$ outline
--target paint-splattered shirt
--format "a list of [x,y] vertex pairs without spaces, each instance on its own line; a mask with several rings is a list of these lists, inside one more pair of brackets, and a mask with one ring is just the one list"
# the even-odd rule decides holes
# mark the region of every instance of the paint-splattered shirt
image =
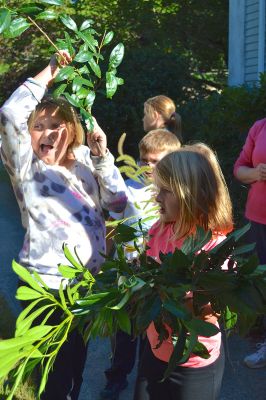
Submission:
[[100,157],[91,156],[89,148],[84,145],[74,149],[75,161],[70,170],[58,165],[47,165],[34,154],[31,144],[31,139],[27,123],[30,114],[41,100],[45,92],[45,88],[41,87],[35,80],[29,79],[13,93],[1,109],[0,118],[0,130],[2,138],[1,155],[5,167],[9,174],[18,203],[21,211],[22,223],[26,231],[24,243],[19,255],[19,262],[25,266],[31,271],[37,271],[48,286],[55,289],[59,287],[62,277],[58,270],[58,263],[67,263],[62,250],[62,244],[66,242],[72,252],[75,246],[80,259],[93,273],[97,273],[103,261],[100,252],[105,252],[105,224],[102,207],[110,211],[121,212],[126,206],[125,184],[118,170],[114,165],[114,158],[108,151],[106,156]]

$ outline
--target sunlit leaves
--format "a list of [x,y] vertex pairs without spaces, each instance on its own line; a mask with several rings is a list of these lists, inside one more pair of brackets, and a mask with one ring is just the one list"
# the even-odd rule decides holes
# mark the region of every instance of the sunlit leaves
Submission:
[[85,51],[84,50],[77,53],[77,54],[74,59],[74,61],[81,63],[87,62],[91,60],[93,56],[91,52]]
[[90,28],[93,23],[93,20],[89,19],[84,21],[83,21],[81,25],[79,30],[82,31],[87,29]]
[[109,64],[112,69],[117,68],[120,64],[122,61],[124,54],[124,45],[121,43],[119,43],[112,51],[109,58]]
[[63,24],[68,28],[71,30],[76,32],[78,30],[76,22],[68,15],[64,14],[62,15],[60,15],[60,19]]
[[64,4],[64,0],[40,0],[41,4],[42,3],[53,5],[63,6]]
[[51,10],[48,10],[44,11],[40,13],[36,16],[36,20],[52,20],[58,18],[58,14],[55,11]]
[[1,8],[0,11],[0,33],[1,33],[8,28],[9,28],[11,21],[11,14],[9,10],[4,8]]
[[8,38],[14,38],[18,36],[19,36],[30,27],[30,25],[25,18],[21,17],[20,17],[12,20],[7,31],[6,29],[4,32],[5,37]]
[[114,36],[114,32],[112,31],[111,31],[107,33],[104,38],[103,45],[105,45],[109,44],[112,40]]
[[75,75],[75,71],[74,67],[70,66],[65,66],[67,67],[62,68],[57,75],[55,79],[55,82],[58,82],[63,81],[69,79],[73,79]]
[[115,93],[118,85],[116,76],[111,72],[107,72],[106,75],[106,92],[107,98],[109,98],[111,99]]

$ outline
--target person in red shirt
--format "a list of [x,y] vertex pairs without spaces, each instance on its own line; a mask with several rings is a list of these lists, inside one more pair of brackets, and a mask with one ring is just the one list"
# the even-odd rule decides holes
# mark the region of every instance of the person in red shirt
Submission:
[[[232,230],[232,206],[225,182],[217,160],[211,150],[205,145],[205,151],[201,146],[193,145],[182,148],[178,151],[165,156],[155,167],[154,180],[158,190],[156,199],[160,208],[160,218],[149,231],[151,237],[148,243],[148,255],[158,259],[160,252],[167,254],[181,247],[186,237],[195,231],[196,225],[212,232],[212,239],[205,245],[204,250],[209,250],[224,239],[226,234]],[[147,333],[148,341],[141,360],[135,389],[134,400],[217,400],[219,395],[224,367],[224,358],[220,332],[211,338],[199,337],[199,341],[205,345],[211,355],[207,360],[192,354],[184,364],[178,365],[168,378],[161,382],[173,349],[171,335],[158,346],[159,341],[158,334],[153,321],[148,328]],[[202,309],[201,318],[218,326],[217,316],[212,312],[210,305],[206,304]],[[193,293],[188,293],[186,297],[193,301]]]
[[[266,208],[265,206],[266,192],[266,119],[255,121],[248,134],[246,141],[240,154],[234,165],[234,176],[241,182],[249,185],[248,197],[246,202],[245,217],[251,222],[251,228],[247,236],[248,241],[256,243],[256,250],[260,264],[266,264]],[[244,363],[251,368],[261,368],[266,366],[266,332],[265,339],[262,343],[257,344],[258,350],[244,358]]]

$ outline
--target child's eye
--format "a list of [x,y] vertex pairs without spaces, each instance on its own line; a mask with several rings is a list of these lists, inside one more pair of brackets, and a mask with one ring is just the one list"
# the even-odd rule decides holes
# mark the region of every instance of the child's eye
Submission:
[[42,129],[42,125],[39,123],[35,123],[37,124],[34,124],[33,128],[36,130],[41,130]]

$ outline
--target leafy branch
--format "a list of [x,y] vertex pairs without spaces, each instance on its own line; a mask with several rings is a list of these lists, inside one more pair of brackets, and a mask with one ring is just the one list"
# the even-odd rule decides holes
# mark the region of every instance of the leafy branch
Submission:
[[[117,76],[117,69],[122,61],[124,54],[124,47],[122,43],[117,44],[112,50],[109,56],[108,62],[106,62],[102,52],[107,45],[112,41],[114,34],[112,31],[107,32],[105,31],[99,43],[97,38],[101,36],[93,27],[93,21],[89,19],[84,20],[79,27],[72,17],[63,12],[66,1],[62,0],[40,0],[40,1],[19,7],[10,9],[6,7],[0,8],[0,33],[6,38],[14,38],[18,37],[32,26],[36,28],[57,51],[63,50],[67,50],[73,58],[72,63],[62,68],[55,79],[55,88],[52,94],[56,97],[63,95],[73,106],[78,108],[81,116],[86,124],[92,129],[93,125],[93,121],[91,115],[91,108],[95,100],[96,92],[99,92],[104,82],[105,88],[106,97],[111,99],[117,90],[118,86],[124,83],[123,79]],[[48,20],[54,20],[62,24],[67,30],[63,30],[64,38],[58,38],[54,43],[38,22]]]
[[[127,242],[138,238],[142,227],[141,222],[137,228],[119,224],[114,237],[117,247],[117,259],[107,257],[99,274],[94,277],[70,252],[67,246],[63,249],[69,265],[60,265],[59,270],[64,278],[57,297],[42,282],[38,274],[32,275],[25,269],[13,261],[13,269],[26,284],[18,289],[17,299],[30,301],[29,305],[20,315],[17,320],[15,338],[0,341],[0,380],[8,380],[12,387],[8,400],[12,399],[18,384],[30,374],[37,365],[41,366],[42,374],[39,396],[44,389],[48,374],[60,348],[73,328],[78,326],[87,341],[89,337],[113,335],[118,328],[130,334],[132,326],[135,335],[143,334],[151,323],[154,322],[160,343],[171,335],[174,347],[165,376],[166,377],[178,363],[184,363],[192,353],[207,359],[210,355],[204,345],[198,340],[199,336],[212,336],[220,331],[216,326],[201,319],[200,310],[206,304],[210,304],[215,313],[220,314],[225,328],[230,332],[237,324],[240,334],[245,334],[254,322],[257,315],[266,313],[266,265],[259,265],[256,256],[244,256],[252,249],[250,245],[242,246],[239,241],[249,227],[248,225],[228,235],[226,239],[208,252],[201,250],[210,240],[211,233],[198,228],[196,234],[187,238],[180,250],[176,249],[173,254],[160,254],[160,261],[147,256],[146,252],[140,253],[139,262],[129,262],[124,255],[124,248]],[[60,311],[63,319],[59,325],[54,326],[48,322],[52,314]],[[187,307],[185,298],[187,292],[193,292],[192,307]],[[35,326],[36,320],[42,316],[42,322]]]

